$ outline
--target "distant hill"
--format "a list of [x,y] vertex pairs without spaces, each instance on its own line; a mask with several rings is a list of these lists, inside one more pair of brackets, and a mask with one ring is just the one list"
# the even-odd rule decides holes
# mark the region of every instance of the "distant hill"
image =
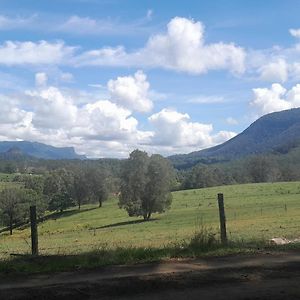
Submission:
[[17,161],[32,160],[37,159],[33,157],[24,153],[21,149],[15,146],[5,151],[7,152],[0,153],[0,159],[3,160],[12,160]]
[[175,167],[181,169],[189,168],[198,163],[212,163],[224,161],[229,161],[235,159],[242,158],[249,155],[269,153],[269,152],[278,153],[286,153],[300,145],[300,108],[277,112],[268,114],[260,118],[249,126],[246,130],[224,143],[214,147],[186,154],[170,156],[169,158]]
[[73,147],[56,147],[36,142],[22,141],[4,141],[0,143],[0,158],[3,159],[9,159],[9,160],[25,158],[54,159],[84,159],[87,158],[83,155],[78,155],[75,151]]

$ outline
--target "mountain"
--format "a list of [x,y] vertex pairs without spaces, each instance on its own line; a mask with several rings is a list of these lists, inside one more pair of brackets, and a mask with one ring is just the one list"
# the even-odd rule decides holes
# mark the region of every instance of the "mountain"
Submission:
[[86,157],[82,155],[78,155],[75,151],[73,147],[56,147],[36,142],[22,141],[4,141],[0,143],[0,158],[4,159],[25,158],[31,158],[29,157],[44,159],[85,159]]
[[269,153],[286,153],[291,149],[300,145],[300,108],[288,110],[268,114],[260,118],[249,126],[246,130],[224,143],[211,148],[205,149],[187,154],[175,155],[169,157],[175,167],[182,169],[188,168],[198,163],[210,163],[228,161],[235,159],[242,158],[249,155]]
[[19,148],[15,146],[9,149],[5,152],[0,153],[0,160],[13,161],[25,161],[29,160],[31,161],[36,160],[38,159],[26,154]]

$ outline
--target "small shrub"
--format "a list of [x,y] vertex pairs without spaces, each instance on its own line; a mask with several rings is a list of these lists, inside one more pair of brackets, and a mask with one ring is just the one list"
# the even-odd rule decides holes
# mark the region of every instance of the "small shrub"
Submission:
[[202,224],[196,232],[195,230],[195,233],[190,242],[189,245],[192,249],[203,250],[211,249],[212,247],[218,245],[216,244],[220,244],[216,238],[216,233],[214,233],[212,229],[207,227],[203,225]]

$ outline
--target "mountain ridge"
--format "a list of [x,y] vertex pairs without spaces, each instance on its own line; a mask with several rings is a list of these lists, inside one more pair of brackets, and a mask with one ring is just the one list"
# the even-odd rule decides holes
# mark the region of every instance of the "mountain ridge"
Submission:
[[297,147],[300,143],[300,108],[293,108],[295,109],[286,110],[278,112],[274,112],[263,116],[254,122],[242,132],[236,136],[222,144],[209,148],[187,154],[181,154],[170,156],[168,157],[175,167],[185,169],[183,168],[188,168],[198,163],[212,163],[232,160],[245,157],[245,156],[261,154],[272,152],[278,152],[287,151],[291,148]]
[[11,158],[16,157],[31,157],[41,159],[54,159],[52,160],[59,159],[86,159],[85,155],[80,155],[76,153],[73,147],[56,147],[49,145],[37,142],[25,141],[0,141],[0,157],[4,158],[9,157]]

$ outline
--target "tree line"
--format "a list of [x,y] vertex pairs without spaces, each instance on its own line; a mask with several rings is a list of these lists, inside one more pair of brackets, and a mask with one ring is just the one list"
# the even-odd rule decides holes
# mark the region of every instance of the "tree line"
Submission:
[[112,184],[109,173],[104,169],[91,168],[72,170],[63,168],[51,171],[43,175],[31,175],[21,176],[16,184],[5,188],[0,193],[0,206],[1,220],[4,225],[9,226],[10,232],[12,234],[13,225],[25,222],[29,217],[29,205],[36,205],[38,210],[38,217],[42,217],[46,211],[52,212],[55,211],[62,212],[68,208],[76,206],[80,209],[82,204],[91,203],[98,203],[100,208],[103,202],[107,200],[110,192],[112,188]]
[[208,164],[199,164],[187,170],[178,171],[179,189],[186,189],[201,188],[233,184],[268,182],[291,181],[296,181],[300,180],[300,151],[286,156],[270,154],[264,155],[255,155],[247,157],[243,159],[221,163],[206,165]]
[[80,211],[82,204],[93,203],[97,203],[100,208],[108,198],[111,193],[119,194],[119,207],[125,209],[129,216],[142,216],[145,220],[149,220],[152,214],[156,212],[161,213],[170,207],[172,200],[170,190],[175,178],[173,169],[169,161],[159,155],[148,156],[146,152],[135,150],[130,155],[129,159],[124,161],[119,171],[119,177],[115,177],[110,168],[82,164],[78,167],[73,165],[69,168],[60,168],[46,172],[42,175],[17,175],[14,179],[16,182],[15,186],[7,187],[0,192],[0,219],[4,225],[8,226],[12,235],[13,225],[28,221],[29,215],[29,205],[36,205],[38,209],[38,217],[42,217],[46,211],[51,212],[62,212],[71,207],[77,206]]
[[29,206],[35,204],[38,208],[38,216],[42,216],[47,212],[62,212],[68,208],[77,206],[79,210],[83,204],[97,203],[100,208],[112,193],[119,195],[118,207],[126,210],[129,216],[140,216],[149,221],[153,213],[160,213],[170,208],[172,200],[170,191],[181,189],[190,189],[241,183],[287,181],[300,180],[300,148],[283,155],[257,155],[238,160],[221,163],[209,164],[199,164],[187,170],[175,170],[169,161],[161,156],[156,154],[150,156],[145,152],[138,150],[133,151],[127,160],[70,161],[46,161],[42,173],[43,163],[39,160],[38,165],[40,173],[35,168],[33,173],[28,173],[29,168],[22,174],[14,175],[15,184],[11,185],[0,192],[0,222],[4,225],[9,226],[11,233],[14,224],[25,222],[28,218]]

